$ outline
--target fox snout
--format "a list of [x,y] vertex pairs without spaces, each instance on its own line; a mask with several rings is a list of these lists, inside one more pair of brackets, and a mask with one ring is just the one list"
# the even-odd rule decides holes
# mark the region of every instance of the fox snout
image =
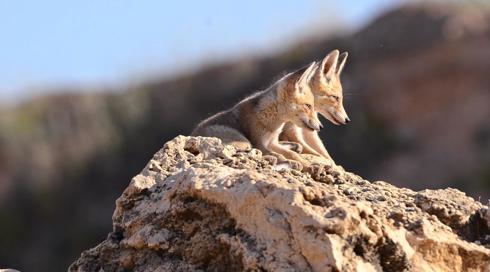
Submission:
[[344,125],[350,122],[350,119],[344,109],[342,107],[342,112],[339,113],[341,114],[337,114],[337,119],[340,123]]
[[335,119],[341,124],[344,125],[350,122],[350,118],[348,117],[346,113],[342,114],[338,114],[336,111],[335,115]]
[[333,115],[333,116],[335,120],[338,124],[336,125],[340,124],[344,125],[350,122],[350,119],[345,112],[343,113],[334,112]]
[[323,126],[321,122],[316,118],[312,119],[313,118],[309,118],[305,120],[303,119],[302,121],[305,127],[312,130],[319,131],[323,128]]
[[327,111],[327,114],[323,114],[328,120],[337,125],[344,125],[350,122],[351,121],[344,109],[343,107],[339,108],[330,107]]

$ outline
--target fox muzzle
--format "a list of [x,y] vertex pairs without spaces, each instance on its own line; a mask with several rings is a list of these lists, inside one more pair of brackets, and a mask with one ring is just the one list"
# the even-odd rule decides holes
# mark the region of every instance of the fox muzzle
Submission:
[[320,131],[323,127],[322,123],[320,121],[316,120],[313,120],[309,119],[307,120],[302,120],[303,123],[306,128],[316,131]]
[[321,111],[322,115],[334,124],[337,125],[344,125],[350,122],[351,121],[350,119],[343,109],[342,110],[341,112],[334,110],[336,109],[331,108],[325,111]]

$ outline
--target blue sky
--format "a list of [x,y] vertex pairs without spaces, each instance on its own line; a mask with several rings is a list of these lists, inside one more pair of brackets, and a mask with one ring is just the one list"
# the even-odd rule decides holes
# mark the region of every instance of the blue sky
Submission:
[[118,82],[128,83],[133,79],[153,73],[172,74],[186,69],[199,67],[207,63],[235,56],[265,52],[294,41],[294,37],[308,34],[305,30],[313,28],[318,31],[326,31],[340,25],[354,30],[379,13],[399,2],[386,0],[348,1],[328,1],[314,0],[292,1],[288,0],[276,1],[231,1],[221,0],[199,1],[182,0],[178,1],[148,0],[133,1],[117,0],[87,0],[83,1],[49,0],[44,1],[0,0],[0,101],[24,98],[58,86],[91,86],[110,85]]

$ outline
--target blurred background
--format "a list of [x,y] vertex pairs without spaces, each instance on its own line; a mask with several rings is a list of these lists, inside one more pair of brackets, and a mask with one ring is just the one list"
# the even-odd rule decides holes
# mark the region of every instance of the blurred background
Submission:
[[323,57],[332,49],[350,52],[342,78],[346,107],[352,121],[348,126],[326,125],[322,137],[333,158],[345,168],[371,180],[384,180],[396,185],[414,189],[455,187],[484,202],[490,197],[490,10],[486,1],[352,1],[185,1],[39,1],[20,1],[0,1],[0,268],[10,267],[25,271],[64,271],[84,250],[99,243],[111,229],[111,218],[115,201],[129,182],[165,142],[180,134],[188,134],[201,119],[232,105],[251,92],[268,87],[280,75]]

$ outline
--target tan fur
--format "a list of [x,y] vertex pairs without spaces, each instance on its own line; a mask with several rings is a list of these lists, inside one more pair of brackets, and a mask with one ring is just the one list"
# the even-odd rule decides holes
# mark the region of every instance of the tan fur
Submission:
[[[317,111],[327,119],[336,125],[345,124],[350,121],[343,106],[343,92],[340,79],[340,75],[344,67],[347,57],[347,52],[340,54],[338,50],[333,50],[319,63],[314,77],[310,84],[313,93],[315,97],[315,110]],[[300,128],[291,123],[285,125],[284,131],[280,136],[280,140],[296,142],[303,146],[303,153],[317,155],[332,160],[316,131],[311,131]]]
[[297,153],[279,144],[279,136],[285,123],[289,122],[307,130],[320,129],[321,124],[314,109],[314,96],[310,88],[310,81],[314,75],[316,67],[313,62],[308,68],[299,70],[285,76],[266,90],[255,94],[243,100],[229,110],[221,112],[201,122],[191,134],[195,136],[207,136],[221,138],[225,144],[232,144],[239,148],[246,148],[252,146],[259,149],[266,155],[273,155],[281,162],[288,162],[295,168],[300,169],[310,164]]

